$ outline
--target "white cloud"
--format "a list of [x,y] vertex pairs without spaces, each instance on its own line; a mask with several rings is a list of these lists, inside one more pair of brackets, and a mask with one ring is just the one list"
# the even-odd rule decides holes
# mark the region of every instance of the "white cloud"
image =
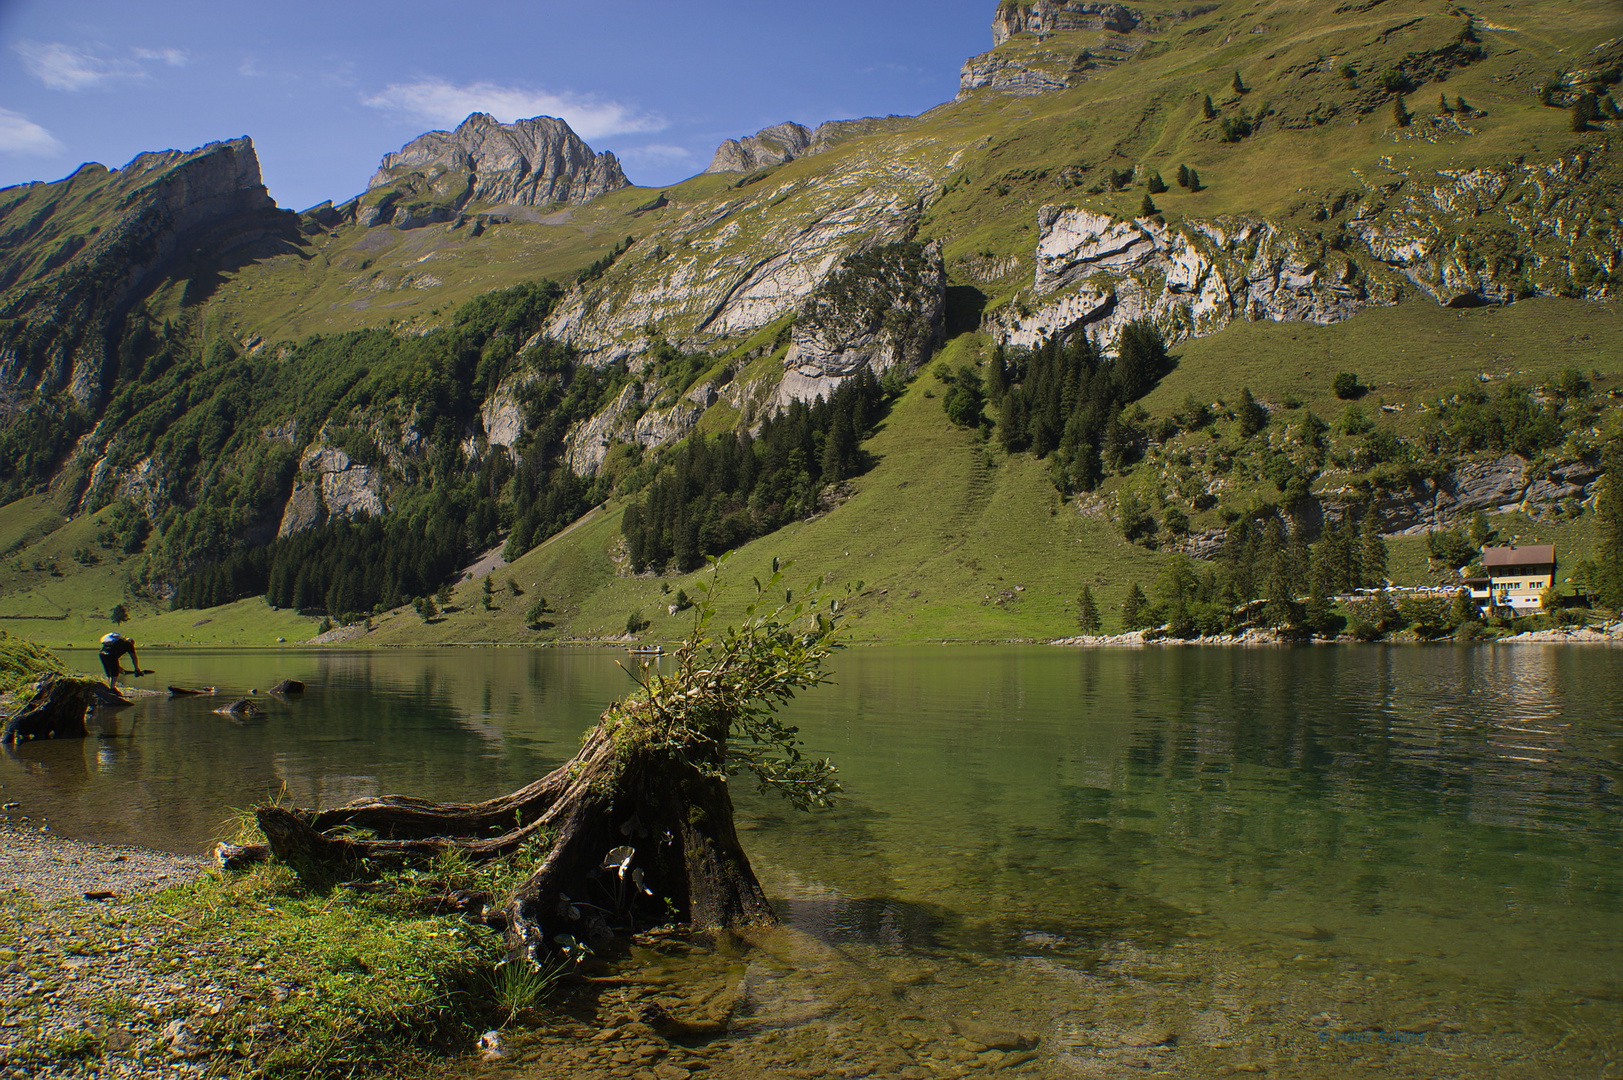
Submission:
[[63,153],[66,148],[43,127],[12,111],[0,108],[0,152],[37,156],[54,156]]
[[44,43],[20,40],[14,47],[27,69],[49,89],[71,92],[100,86],[121,79],[141,79],[145,74],[140,65],[132,61],[103,59],[85,50],[61,43]]
[[627,148],[619,152],[618,156],[629,163],[653,166],[673,164],[694,159],[694,154],[688,148],[666,144],[650,144],[644,146]]
[[139,60],[155,60],[163,62],[169,66],[176,67],[185,66],[189,60],[189,54],[186,50],[170,47],[155,49],[137,47],[132,50],[133,55]]
[[238,72],[241,76],[249,78],[264,78],[269,74],[254,57],[245,57],[238,66]]
[[408,83],[391,84],[377,94],[362,99],[367,106],[396,111],[428,123],[452,127],[474,112],[486,112],[505,124],[543,114],[563,118],[577,134],[587,139],[619,134],[662,130],[665,121],[616,102],[603,102],[588,97],[500,86],[486,81],[460,86],[442,80],[431,79]]
[[123,80],[139,81],[149,77],[141,62],[160,62],[172,67],[184,66],[190,59],[186,50],[171,47],[159,48],[134,47],[129,51],[135,59],[110,58],[93,51],[59,42],[39,42],[23,40],[13,46],[30,73],[49,89],[71,92],[101,87]]

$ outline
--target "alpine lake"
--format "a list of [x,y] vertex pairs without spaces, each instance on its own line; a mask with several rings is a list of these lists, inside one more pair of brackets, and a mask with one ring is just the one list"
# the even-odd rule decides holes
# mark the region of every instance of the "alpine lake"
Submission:
[[[622,1026],[649,1000],[729,1018],[729,1033],[656,1063],[652,1047],[512,1032],[513,1058],[460,1071],[487,1076],[965,1076],[1588,1077],[1623,1078],[1623,650],[1604,647],[1444,645],[1232,648],[911,647],[851,649],[836,655],[832,684],[804,694],[787,711],[811,754],[836,760],[845,790],[835,810],[803,815],[741,778],[733,784],[742,841],[788,928],[753,946],[643,953],[637,961],[656,985],[604,988],[587,1023]],[[223,698],[150,698],[94,725],[88,741],[26,744],[0,760],[7,797],[39,809],[58,835],[184,852],[207,852],[233,809],[276,797],[313,807],[389,792],[468,801],[511,790],[568,760],[605,705],[630,689],[624,651],[496,648],[386,651],[142,651],[156,673],[138,685],[215,686],[234,697],[256,688],[266,715],[238,722],[211,713]],[[263,691],[281,677],[304,681],[305,694],[278,700]],[[94,652],[70,652],[70,667],[96,671]]]

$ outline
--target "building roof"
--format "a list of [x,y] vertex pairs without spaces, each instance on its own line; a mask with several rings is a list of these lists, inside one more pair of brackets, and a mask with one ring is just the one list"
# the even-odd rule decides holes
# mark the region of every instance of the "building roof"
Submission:
[[1555,561],[1555,545],[1530,545],[1520,546],[1513,545],[1506,547],[1486,547],[1482,550],[1481,563],[1486,570],[1497,567],[1539,565],[1553,565]]

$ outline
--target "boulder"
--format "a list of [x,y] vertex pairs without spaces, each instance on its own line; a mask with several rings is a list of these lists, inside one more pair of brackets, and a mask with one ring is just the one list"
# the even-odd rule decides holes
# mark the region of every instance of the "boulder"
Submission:
[[252,701],[246,698],[241,698],[213,711],[218,714],[238,719],[254,717],[262,715],[264,711]]
[[269,692],[277,694],[302,694],[306,687],[301,681],[288,679],[284,679],[271,686]]

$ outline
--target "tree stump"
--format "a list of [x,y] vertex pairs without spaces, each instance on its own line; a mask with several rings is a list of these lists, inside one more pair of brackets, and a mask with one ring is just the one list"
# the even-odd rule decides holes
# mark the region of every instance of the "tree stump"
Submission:
[[[700,933],[778,922],[737,837],[727,775],[746,770],[802,808],[827,805],[837,788],[831,763],[803,758],[796,731],[777,720],[774,712],[800,690],[826,681],[822,665],[836,645],[834,611],[819,581],[797,603],[787,591],[782,604],[770,608],[761,598],[782,580],[777,567],[740,624],[712,637],[713,583],[703,586],[693,634],[674,652],[674,674],[662,675],[647,664],[630,673],[641,689],[607,709],[572,761],[520,790],[479,803],[438,803],[398,795],[362,800],[326,811],[260,806],[255,815],[268,844],[217,852],[222,865],[245,865],[270,854],[297,867],[368,863],[398,865],[425,861],[452,850],[474,860],[519,854],[539,860],[528,878],[500,906],[510,959],[540,966],[562,946],[599,943],[626,929],[681,920]],[[355,839],[356,830],[370,831],[377,839]]]
[[29,739],[50,738],[84,738],[88,735],[85,723],[86,712],[94,700],[93,684],[64,675],[48,674],[40,680],[33,693],[16,714],[8,720],[0,734],[0,744],[12,744]]

